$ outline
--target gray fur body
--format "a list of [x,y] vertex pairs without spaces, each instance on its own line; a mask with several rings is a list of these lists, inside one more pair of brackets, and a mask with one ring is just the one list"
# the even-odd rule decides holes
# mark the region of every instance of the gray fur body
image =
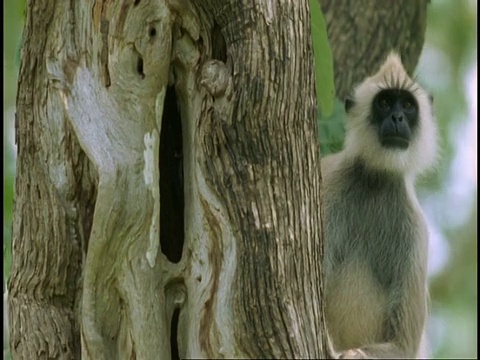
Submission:
[[[415,243],[415,228],[406,224],[418,225],[415,217],[411,215],[414,211],[407,197],[406,187],[403,179],[397,176],[366,169],[360,161],[356,161],[352,164],[339,169],[326,181],[332,181],[337,184],[332,192],[327,193],[325,216],[327,237],[336,239],[335,243],[328,243],[329,265],[334,268],[355,257],[364,259],[379,285],[386,291],[396,286],[400,286],[397,279],[402,278],[407,268],[411,266],[410,259]],[[342,223],[344,226],[335,226]]]
[[323,186],[323,204],[325,231],[325,268],[326,282],[327,324],[334,348],[341,351],[358,348],[368,357],[414,357],[417,353],[424,326],[426,307],[426,295],[427,231],[423,217],[413,192],[413,184],[409,184],[403,175],[370,169],[360,159],[350,159],[342,153],[326,157],[322,162]]

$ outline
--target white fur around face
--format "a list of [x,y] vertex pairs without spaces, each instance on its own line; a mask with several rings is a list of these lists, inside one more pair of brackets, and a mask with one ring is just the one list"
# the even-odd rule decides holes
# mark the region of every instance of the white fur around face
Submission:
[[[387,58],[385,62],[377,73],[363,81],[354,91],[354,104],[347,114],[346,125],[346,137],[344,151],[348,157],[359,157],[371,168],[396,172],[413,177],[426,170],[435,163],[437,151],[437,136],[432,107],[428,93],[409,77],[403,67],[400,57],[393,51]],[[371,106],[374,98],[381,90],[390,88],[404,89],[410,91],[417,101],[419,109],[419,121],[418,126],[407,149],[390,149],[382,147],[378,138],[377,131],[370,121]]]

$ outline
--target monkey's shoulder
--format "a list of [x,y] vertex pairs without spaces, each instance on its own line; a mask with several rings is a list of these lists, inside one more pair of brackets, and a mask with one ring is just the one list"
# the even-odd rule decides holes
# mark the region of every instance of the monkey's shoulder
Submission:
[[328,204],[330,202],[337,202],[348,201],[347,207],[351,207],[356,204],[360,205],[366,203],[374,203],[378,206],[370,207],[372,210],[385,211],[384,206],[378,201],[390,201],[390,204],[394,204],[398,207],[411,207],[412,194],[409,193],[407,183],[403,175],[389,172],[370,169],[359,159],[348,160],[341,153],[328,156],[322,160],[322,182],[324,198]]

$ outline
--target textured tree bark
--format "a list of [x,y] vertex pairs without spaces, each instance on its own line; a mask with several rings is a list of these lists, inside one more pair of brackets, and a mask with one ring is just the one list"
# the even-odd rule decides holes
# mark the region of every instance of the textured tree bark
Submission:
[[415,68],[423,46],[426,27],[426,20],[428,0],[411,1],[407,0],[390,1],[378,0],[359,0],[355,1],[343,0],[319,0],[327,23],[327,29],[334,60],[334,69],[336,92],[338,97],[343,100],[349,93],[353,86],[377,70],[391,50],[397,50],[402,58],[406,71],[411,74]]
[[9,301],[10,347],[14,359],[70,358],[78,357],[80,349],[79,324],[75,320],[75,309],[78,305],[82,259],[82,247],[86,246],[86,240],[90,231],[95,200],[95,174],[65,118],[56,88],[58,80],[50,74],[49,63],[60,51],[64,56],[71,55],[75,49],[72,43],[75,37],[61,38],[60,34],[69,28],[74,14],[69,14],[64,7],[58,6],[52,1],[30,1],[26,15],[17,101],[16,127],[17,161],[13,231],[13,260],[9,288]]
[[10,284],[11,351],[15,358],[164,359],[183,357],[323,357],[326,353],[321,295],[321,260],[320,175],[308,2],[277,3],[257,1],[247,6],[236,1],[167,2],[158,0],[61,2],[43,1],[28,3],[17,107],[18,168],[13,245],[13,266]]
[[[322,248],[320,206],[320,178],[318,141],[316,137],[313,63],[307,2],[259,2],[247,7],[239,1],[198,1],[206,13],[212,15],[212,21],[221,29],[227,48],[226,72],[230,75],[225,94],[206,101],[211,111],[200,116],[199,169],[217,201],[202,201],[218,249],[225,249],[220,264],[213,272],[218,279],[218,295],[212,294],[210,330],[210,344],[217,338],[221,349],[228,344],[235,352],[210,352],[212,356],[242,356],[262,358],[325,357],[325,339],[320,336],[324,331],[323,312],[321,308],[321,265]],[[220,309],[228,309],[228,313],[221,316]],[[229,274],[229,281],[223,282],[224,274]],[[232,326],[222,326],[227,320]]]
[[[78,2],[30,0],[27,6],[17,104],[17,171],[13,237],[13,264],[9,288],[11,347],[13,358],[158,359],[194,357],[321,358],[327,355],[322,301],[322,247],[320,201],[320,175],[308,1],[164,0],[86,1]],[[349,88],[356,75],[363,77],[368,61],[380,61],[378,55],[348,69],[344,86]],[[330,42],[347,44],[344,35],[332,31]]]

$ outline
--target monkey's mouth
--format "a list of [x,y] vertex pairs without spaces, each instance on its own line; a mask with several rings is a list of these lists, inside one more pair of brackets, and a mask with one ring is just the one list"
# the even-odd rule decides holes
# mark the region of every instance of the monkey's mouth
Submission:
[[383,147],[388,148],[407,149],[409,145],[409,141],[406,139],[402,137],[396,136],[387,136],[382,138],[381,143]]

